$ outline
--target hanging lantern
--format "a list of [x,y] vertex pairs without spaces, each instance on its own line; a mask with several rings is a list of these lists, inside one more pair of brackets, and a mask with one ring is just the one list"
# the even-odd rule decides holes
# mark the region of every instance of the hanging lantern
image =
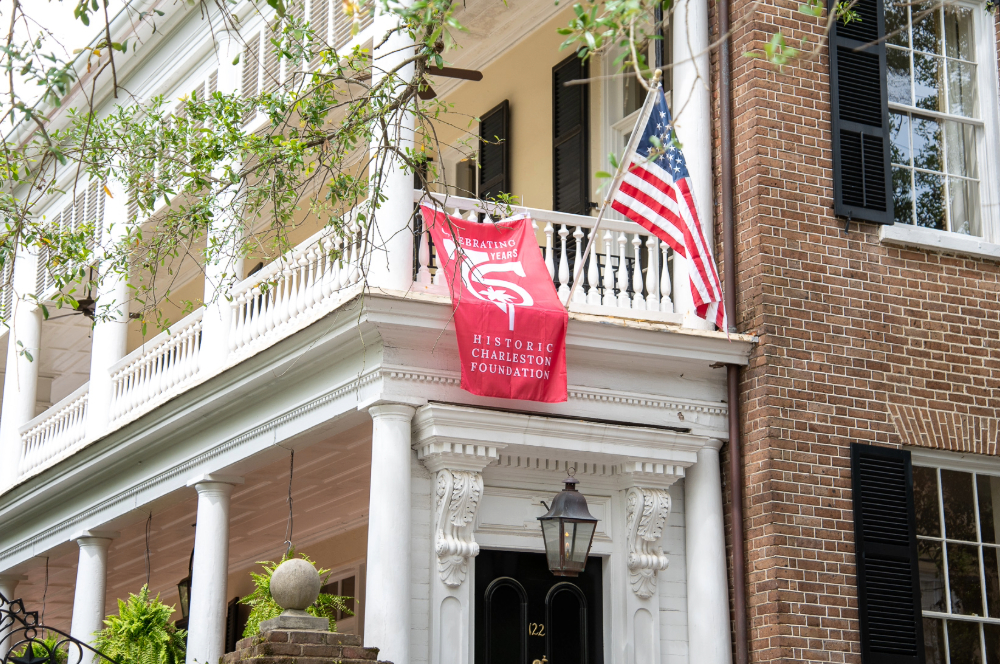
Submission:
[[576,576],[585,569],[586,564],[598,520],[589,511],[585,497],[576,488],[578,481],[571,474],[564,482],[566,487],[554,498],[547,514],[538,518],[541,524],[548,565],[551,572],[557,576]]
[[193,549],[189,561],[189,566],[188,575],[177,584],[182,620],[185,624],[189,616],[192,579],[193,558],[194,552]]

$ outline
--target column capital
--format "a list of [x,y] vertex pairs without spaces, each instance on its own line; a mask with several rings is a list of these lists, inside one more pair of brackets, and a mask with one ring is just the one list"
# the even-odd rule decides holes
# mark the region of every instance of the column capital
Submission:
[[100,530],[92,530],[88,529],[74,533],[70,538],[71,541],[75,541],[81,546],[94,543],[95,540],[104,540],[108,542],[121,536],[120,531]]
[[384,419],[410,422],[415,415],[416,409],[414,406],[397,403],[379,403],[368,408],[369,413],[373,419]]
[[224,485],[229,487],[229,489],[221,489],[231,493],[233,486],[245,484],[245,479],[241,476],[211,473],[213,474],[204,474],[196,476],[187,482],[185,486],[194,487],[200,494],[202,491],[219,490],[222,488],[214,485]]

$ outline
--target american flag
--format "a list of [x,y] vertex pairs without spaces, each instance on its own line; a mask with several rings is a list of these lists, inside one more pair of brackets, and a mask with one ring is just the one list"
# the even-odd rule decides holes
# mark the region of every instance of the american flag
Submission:
[[715,323],[720,330],[728,330],[721,285],[716,268],[699,220],[690,186],[690,177],[683,154],[676,141],[670,113],[662,89],[658,88],[650,93],[652,104],[645,127],[634,152],[623,157],[629,162],[628,169],[613,197],[611,208],[640,225],[668,244],[676,253],[690,260],[690,286],[697,316]]

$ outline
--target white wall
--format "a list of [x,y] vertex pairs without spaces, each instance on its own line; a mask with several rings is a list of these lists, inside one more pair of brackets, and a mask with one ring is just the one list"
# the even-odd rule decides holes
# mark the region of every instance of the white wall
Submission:
[[411,583],[412,591],[411,644],[410,655],[412,664],[426,664],[429,659],[430,588],[432,533],[432,495],[433,487],[431,474],[416,458],[416,453],[413,453],[411,484],[412,503],[411,508],[412,521],[411,542]]
[[661,660],[664,664],[688,664],[686,571],[685,550],[684,491],[684,481],[680,480],[670,487],[671,503],[671,512],[660,543],[670,562],[668,569],[658,574],[658,584],[660,592]]

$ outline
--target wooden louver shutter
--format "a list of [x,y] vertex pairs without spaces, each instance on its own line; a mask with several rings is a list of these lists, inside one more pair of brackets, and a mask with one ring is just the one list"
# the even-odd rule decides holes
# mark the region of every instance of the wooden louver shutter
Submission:
[[509,101],[505,100],[481,117],[479,131],[479,180],[478,195],[482,200],[495,198],[499,193],[510,193]]
[[565,86],[566,82],[588,77],[588,65],[575,54],[553,67],[553,210],[578,214],[587,214],[589,205],[589,84]]
[[846,25],[839,21],[835,24],[830,39],[832,122],[834,169],[835,213],[844,217],[889,225],[894,222],[890,162],[890,131],[886,74],[886,54],[884,42],[884,0],[860,0],[853,8],[861,18]]
[[852,484],[860,627],[863,664],[924,664],[923,638],[911,460],[909,451],[857,444],[852,444]]

